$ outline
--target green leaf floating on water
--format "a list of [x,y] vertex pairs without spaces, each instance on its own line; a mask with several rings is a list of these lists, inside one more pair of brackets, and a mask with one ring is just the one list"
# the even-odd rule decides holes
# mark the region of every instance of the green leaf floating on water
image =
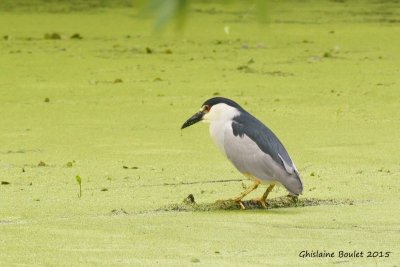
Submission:
[[79,199],[82,195],[82,189],[81,184],[82,180],[80,176],[78,175],[76,175],[76,180],[79,186],[79,195],[78,193]]

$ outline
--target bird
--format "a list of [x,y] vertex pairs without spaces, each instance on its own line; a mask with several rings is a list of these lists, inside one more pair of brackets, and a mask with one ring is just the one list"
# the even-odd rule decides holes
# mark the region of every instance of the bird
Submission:
[[183,123],[181,130],[201,121],[210,124],[209,129],[210,134],[216,145],[222,153],[229,159],[236,169],[253,182],[248,188],[237,196],[231,199],[240,204],[241,208],[245,209],[242,199],[261,184],[268,184],[267,191],[260,197],[253,200],[264,208],[267,208],[266,201],[267,197],[276,185],[283,185],[292,197],[296,197],[303,193],[303,183],[298,170],[295,165],[284,146],[275,134],[268,127],[238,104],[230,99],[222,97],[214,97],[205,101],[201,106],[200,110]]

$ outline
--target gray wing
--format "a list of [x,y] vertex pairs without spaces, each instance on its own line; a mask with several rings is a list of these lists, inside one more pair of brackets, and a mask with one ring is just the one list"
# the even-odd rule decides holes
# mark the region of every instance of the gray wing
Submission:
[[[295,166],[284,147],[272,131],[252,116],[246,113],[235,118],[231,125],[225,129],[224,138],[224,147],[226,155],[240,172],[244,173],[248,173],[256,177],[265,181],[277,181],[284,185],[290,192],[297,195],[301,193],[303,189],[301,179]],[[241,123],[242,119],[246,121],[246,127]]]
[[261,122],[251,115],[246,112],[239,116],[234,118],[232,125],[233,134],[240,137],[247,136],[266,154],[270,155],[274,160],[275,162],[279,164],[286,169],[288,173],[298,172],[293,162],[284,146],[273,132]]

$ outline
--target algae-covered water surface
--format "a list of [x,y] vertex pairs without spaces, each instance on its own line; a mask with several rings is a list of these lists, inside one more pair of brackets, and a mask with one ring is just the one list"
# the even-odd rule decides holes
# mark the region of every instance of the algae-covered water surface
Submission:
[[[398,266],[400,259],[400,216],[399,212],[400,144],[400,4],[396,1],[310,1],[270,1],[264,22],[257,21],[254,8],[249,4],[194,1],[189,7],[184,26],[179,32],[167,27],[162,32],[154,33],[154,18],[143,16],[129,1],[95,4],[44,1],[22,2],[5,1],[0,6],[0,250],[0,265],[103,266],[121,265],[142,266],[298,266],[329,265],[352,266]],[[292,156],[303,178],[305,190],[297,201],[286,198],[287,192],[283,187],[274,189],[267,209],[260,209],[249,200],[264,193],[264,187],[253,192],[246,200],[247,211],[225,200],[235,196],[250,184],[219,152],[209,137],[207,125],[198,124],[182,132],[179,127],[207,99],[216,95],[232,98],[265,123],[278,135]]]

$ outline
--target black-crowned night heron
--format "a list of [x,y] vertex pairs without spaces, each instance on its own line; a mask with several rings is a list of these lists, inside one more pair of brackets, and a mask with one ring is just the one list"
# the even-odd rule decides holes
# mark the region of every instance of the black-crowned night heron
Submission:
[[241,200],[248,194],[254,190],[262,183],[270,184],[266,191],[260,198],[255,199],[266,209],[266,199],[268,195],[277,183],[283,185],[289,192],[293,196],[297,196],[303,192],[303,185],[300,176],[296,167],[285,148],[277,137],[270,129],[235,102],[229,99],[220,97],[216,97],[208,100],[202,105],[200,111],[195,114],[184,123],[181,128],[183,129],[200,121],[210,123],[209,131],[217,146],[222,152],[233,164],[238,170],[254,183],[238,196],[232,199],[240,204],[242,208],[245,208]]

